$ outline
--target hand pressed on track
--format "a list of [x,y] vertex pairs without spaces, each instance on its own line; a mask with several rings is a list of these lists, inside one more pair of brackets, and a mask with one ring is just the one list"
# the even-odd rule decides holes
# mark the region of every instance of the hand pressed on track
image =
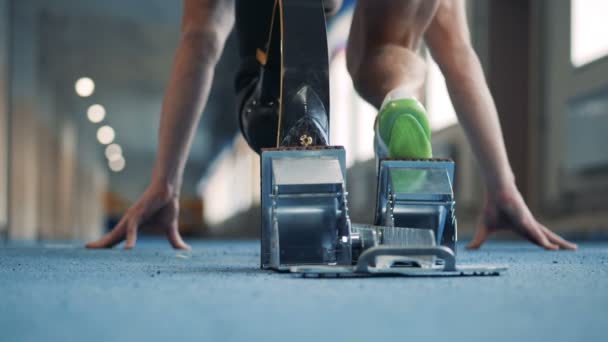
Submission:
[[532,214],[525,203],[521,195],[515,186],[511,186],[509,189],[492,194],[489,194],[474,238],[467,247],[469,249],[478,249],[487,239],[489,235],[501,230],[510,230],[538,245],[549,250],[557,250],[562,249],[573,250],[577,249],[577,245],[565,240],[537,221]]
[[165,231],[168,240],[175,249],[191,250],[191,249],[183,240],[178,230],[179,203],[178,198],[160,186],[151,185],[133,206],[129,208],[118,224],[111,231],[101,238],[95,241],[86,244],[86,248],[111,248],[118,244],[126,239],[125,249],[130,249],[134,247],[136,243],[138,230],[143,227],[158,227]]

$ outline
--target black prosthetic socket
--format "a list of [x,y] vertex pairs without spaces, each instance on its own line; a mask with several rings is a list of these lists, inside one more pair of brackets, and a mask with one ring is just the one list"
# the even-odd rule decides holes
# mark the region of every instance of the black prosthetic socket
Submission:
[[[278,128],[278,100],[280,93],[280,49],[275,49],[272,60],[278,61],[272,65],[263,66],[257,59],[256,53],[258,49],[264,51],[267,47],[275,0],[236,0],[236,30],[239,42],[239,49],[241,64],[235,82],[238,105],[239,121],[242,134],[252,149],[259,153],[264,148],[276,146],[276,136]],[[279,40],[281,36],[277,35],[273,40]]]
[[260,154],[261,148],[278,147],[329,145],[329,110],[327,48],[323,8],[310,8],[307,0],[284,0],[281,8],[271,0],[256,1],[238,0],[236,4],[237,33],[239,38],[241,65],[236,82],[240,128],[250,147]]

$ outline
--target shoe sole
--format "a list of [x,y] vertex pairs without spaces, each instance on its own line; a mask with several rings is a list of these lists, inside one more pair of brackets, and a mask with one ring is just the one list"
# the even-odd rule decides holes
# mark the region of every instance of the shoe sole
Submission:
[[413,99],[394,100],[385,107],[380,114],[378,132],[388,148],[388,153],[390,158],[432,158],[431,134],[425,110],[419,102]]

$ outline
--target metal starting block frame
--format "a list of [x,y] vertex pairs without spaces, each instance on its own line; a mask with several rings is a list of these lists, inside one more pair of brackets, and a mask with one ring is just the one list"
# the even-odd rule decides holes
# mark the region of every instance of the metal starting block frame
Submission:
[[342,147],[318,147],[314,148],[290,148],[264,149],[261,155],[261,211],[262,226],[261,237],[261,267],[279,270],[288,270],[290,266],[305,264],[328,265],[351,265],[352,260],[350,244],[350,223],[346,195],[346,171],[345,152]]
[[455,256],[457,235],[454,194],[452,188],[455,164],[450,160],[384,160],[380,162],[378,172],[378,188],[375,225],[363,225],[351,224],[348,212],[345,153],[343,147],[267,148],[261,153],[261,208],[262,212],[261,251],[261,268],[300,274],[304,276],[365,276],[386,275],[421,276],[499,275],[507,266],[469,265],[457,265]]
[[455,212],[455,200],[453,191],[454,169],[454,162],[449,159],[386,159],[380,161],[378,169],[378,181],[375,220],[376,225],[395,227],[403,227],[423,229],[430,229],[434,232],[437,245],[445,246],[456,253],[457,229],[457,222]]

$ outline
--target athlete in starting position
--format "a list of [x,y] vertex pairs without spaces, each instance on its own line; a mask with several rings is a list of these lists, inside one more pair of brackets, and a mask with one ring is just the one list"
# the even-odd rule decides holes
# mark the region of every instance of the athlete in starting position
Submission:
[[[465,0],[357,0],[347,50],[347,66],[358,94],[380,110],[374,127],[376,134],[375,143],[377,156],[427,158],[432,156],[429,126],[424,108],[417,100],[424,82],[427,69],[424,61],[417,53],[423,39],[443,72],[451,98],[481,168],[486,187],[486,200],[477,232],[469,248],[479,248],[490,234],[498,230],[511,230],[546,249],[576,249],[576,245],[564,240],[536,220],[529,210],[515,184],[514,176],[507,157],[496,108],[484,77],[478,58],[471,45],[465,14]],[[113,230],[99,240],[86,245],[91,248],[109,248],[126,239],[125,249],[135,247],[138,229],[143,226],[162,226],[174,248],[190,249],[178,232],[178,202],[183,172],[195,130],[208,97],[216,65],[236,18],[241,50],[242,66],[237,79],[237,87],[243,104],[253,96],[246,91],[260,76],[254,50],[263,47],[267,38],[269,17],[275,0],[184,0],[181,38],[163,105],[159,135],[159,146],[151,184]],[[272,118],[278,114],[270,108],[255,111],[249,116],[241,110],[241,128],[249,144],[256,150],[269,144],[276,144],[276,132],[269,135],[253,128],[259,116]],[[324,1],[329,16],[339,9],[342,0]],[[328,133],[321,130],[319,136]]]

